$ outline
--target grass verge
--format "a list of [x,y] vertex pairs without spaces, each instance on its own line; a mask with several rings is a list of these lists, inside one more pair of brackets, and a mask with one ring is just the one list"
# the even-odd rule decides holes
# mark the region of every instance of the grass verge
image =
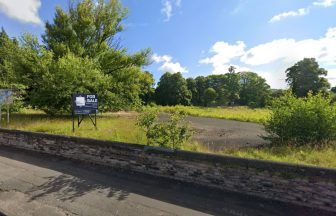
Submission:
[[239,121],[250,122],[262,123],[268,118],[270,114],[270,110],[263,108],[253,109],[246,107],[238,106],[240,107],[223,107],[225,108],[217,107],[213,107],[209,108],[205,107],[185,106],[178,105],[176,106],[164,106],[146,107],[146,109],[155,109],[161,112],[166,112],[181,111],[191,116],[206,117],[225,119],[235,120]]
[[336,145],[330,145],[319,148],[315,148],[307,146],[296,147],[290,146],[269,146],[249,148],[237,150],[228,150],[221,153],[227,155],[240,157],[273,161],[289,163],[295,164],[299,164],[315,166],[331,168],[336,168]]

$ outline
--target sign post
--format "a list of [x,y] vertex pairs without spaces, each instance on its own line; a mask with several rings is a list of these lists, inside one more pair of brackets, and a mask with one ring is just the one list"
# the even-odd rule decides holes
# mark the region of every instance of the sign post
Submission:
[[3,106],[1,105],[7,105],[7,120],[6,122],[8,126],[9,124],[9,120],[10,116],[9,115],[10,107],[9,107],[13,102],[13,91],[9,89],[0,89],[0,128],[1,126],[2,114],[2,110],[1,110]]
[[78,116],[77,121],[77,126],[79,127],[83,120],[85,115],[88,115],[92,123],[95,127],[97,130],[97,122],[96,115],[98,112],[98,98],[97,94],[73,94],[72,101],[72,123],[73,133],[75,130],[75,115],[77,115]]

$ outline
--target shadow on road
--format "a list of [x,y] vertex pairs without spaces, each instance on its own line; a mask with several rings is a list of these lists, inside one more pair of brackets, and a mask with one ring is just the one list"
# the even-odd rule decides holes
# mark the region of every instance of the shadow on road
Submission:
[[213,189],[152,176],[141,174],[119,171],[104,167],[92,165],[87,163],[82,163],[48,155],[25,151],[12,149],[7,147],[0,147],[0,156],[56,171],[59,175],[48,177],[46,183],[35,187],[31,192],[33,195],[32,200],[51,194],[60,200],[72,200],[80,197],[92,191],[96,191],[102,195],[120,200],[125,200],[132,193],[202,212],[214,215],[286,215],[333,215],[330,213],[305,207],[288,204],[284,203],[241,194]]
[[80,178],[67,175],[61,175],[56,177],[47,177],[47,182],[28,192],[35,194],[31,199],[32,200],[39,198],[52,193],[57,194],[57,198],[62,201],[71,200],[75,199],[75,198],[83,196],[89,192],[98,190],[99,191],[104,192],[106,197],[113,197],[119,200],[123,200],[130,194],[126,191],[118,189],[109,185],[98,183],[93,182],[92,179],[89,179],[81,177]]

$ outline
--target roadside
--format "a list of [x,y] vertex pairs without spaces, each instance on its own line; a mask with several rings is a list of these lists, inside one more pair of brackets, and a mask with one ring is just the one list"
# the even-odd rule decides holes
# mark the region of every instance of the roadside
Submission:
[[126,173],[102,167],[95,166],[41,154],[1,147],[0,152],[0,211],[10,215],[71,215],[134,215],[138,216],[147,215],[255,215],[333,215],[327,212],[300,206],[229,192],[222,191],[150,176],[131,173]]

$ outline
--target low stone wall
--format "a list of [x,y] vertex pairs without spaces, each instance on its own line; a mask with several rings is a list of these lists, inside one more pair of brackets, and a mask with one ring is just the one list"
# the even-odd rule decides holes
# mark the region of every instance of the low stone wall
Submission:
[[288,164],[263,161],[182,151],[176,151],[139,145],[72,137],[20,131],[14,130],[0,129],[0,145],[35,151],[64,157],[133,171],[180,180],[237,192],[314,207],[329,210],[336,211],[336,169],[327,169],[305,166],[297,166]]

